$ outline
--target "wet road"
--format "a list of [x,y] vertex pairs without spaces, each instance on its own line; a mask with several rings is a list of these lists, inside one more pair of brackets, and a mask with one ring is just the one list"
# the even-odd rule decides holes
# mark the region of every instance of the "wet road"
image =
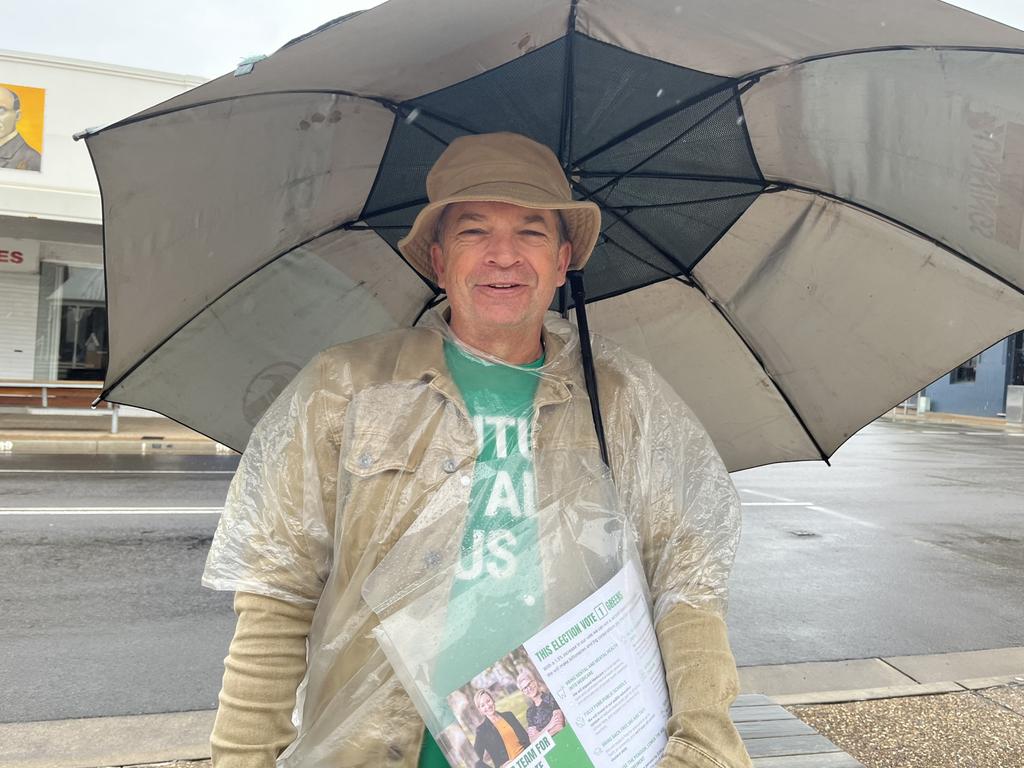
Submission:
[[[991,432],[880,423],[871,425],[840,450],[830,468],[812,463],[769,467],[734,475],[744,503],[744,536],[734,572],[729,623],[738,663],[753,664],[966,650],[1024,644],[1024,437]],[[233,621],[229,596],[203,590],[198,584],[205,556],[237,457],[74,457],[0,456],[0,680],[0,722],[213,708]]]
[[733,599],[729,623],[738,664],[759,664],[948,652],[1024,645],[1024,434],[876,422],[857,435],[836,453],[831,469],[823,464],[778,465],[734,474],[744,502],[744,534],[733,573]]

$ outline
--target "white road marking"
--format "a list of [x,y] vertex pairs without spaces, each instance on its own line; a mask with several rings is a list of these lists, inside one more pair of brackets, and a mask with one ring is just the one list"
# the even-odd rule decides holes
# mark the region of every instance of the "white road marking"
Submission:
[[739,490],[741,493],[748,494],[765,498],[772,499],[776,501],[788,503],[797,503],[790,499],[785,497],[744,488]]
[[[811,511],[829,515],[865,527],[876,529],[884,529],[880,525],[812,503],[799,502],[780,496],[744,488],[739,489],[740,493],[764,497],[774,499],[779,502],[778,506],[799,506]],[[745,506],[768,505],[746,502],[740,502]]]
[[813,506],[813,502],[741,502],[741,506],[750,507],[809,507]]
[[989,431],[973,431],[963,432],[962,434],[966,435],[977,436],[987,436],[1003,434],[999,431],[995,430],[991,430]]
[[840,512],[816,505],[807,508],[811,511],[819,512],[825,514],[865,527],[881,530],[883,526]]
[[224,511],[222,507],[151,507],[147,508],[117,507],[53,508],[49,507],[32,507],[28,508],[0,508],[0,516],[8,516],[23,515],[36,516],[109,515],[175,515],[220,514]]
[[220,474],[233,475],[235,470],[182,470],[174,469],[133,470],[115,469],[110,470],[98,469],[66,469],[0,468],[0,473],[13,474],[103,474],[107,475],[154,474]]

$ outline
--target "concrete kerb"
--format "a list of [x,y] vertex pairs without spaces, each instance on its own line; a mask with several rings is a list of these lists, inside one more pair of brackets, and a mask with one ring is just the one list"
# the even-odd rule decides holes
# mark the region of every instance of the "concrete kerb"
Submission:
[[58,721],[0,724],[0,764],[8,768],[99,768],[103,766],[126,766],[186,759],[201,759],[210,757],[209,738],[215,714],[212,710],[163,714],[92,718]]
[[152,414],[141,416],[123,416],[120,420],[118,433],[112,433],[101,425],[96,417],[67,412],[35,414],[9,408],[0,410],[0,454],[131,454],[164,453],[191,454],[227,454],[233,452],[224,446],[171,420]]
[[1008,422],[1004,418],[994,417],[985,417],[937,412],[929,412],[921,414],[911,411],[905,414],[897,407],[880,416],[878,420],[896,423],[908,423],[933,426],[975,428],[1012,433],[1024,433],[1024,424],[1019,424]]
[[[921,696],[980,689],[1024,682],[1024,648],[1001,649],[928,655],[740,667],[741,693],[762,693],[781,705],[826,704],[910,696]],[[104,766],[125,766],[209,758],[208,739],[215,714],[212,710],[164,714],[94,718],[45,722],[0,724],[0,764],[8,768],[100,768]],[[927,679],[942,674],[950,676],[942,680]]]
[[1015,683],[1024,683],[1024,648],[1009,648],[939,654],[743,667],[739,669],[741,693],[762,693],[781,705],[819,704],[926,695],[980,689]]

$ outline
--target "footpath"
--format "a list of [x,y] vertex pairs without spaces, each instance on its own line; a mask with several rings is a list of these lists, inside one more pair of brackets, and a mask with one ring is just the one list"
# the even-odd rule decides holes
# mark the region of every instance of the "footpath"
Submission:
[[66,411],[50,413],[26,413],[24,409],[0,408],[0,453],[17,454],[75,454],[82,455],[105,454],[142,454],[153,452],[188,454],[205,454],[228,453],[229,449],[202,435],[169,419],[159,417],[123,415],[118,418],[118,431],[112,434],[110,416],[83,411]]
[[[762,694],[797,717],[791,723],[758,723],[759,732],[752,731],[734,709],[734,717],[758,768],[901,768],[1021,768],[1024,764],[1024,647],[956,653],[740,667],[742,694]],[[7,768],[105,768],[113,766],[208,765],[212,710],[41,722],[0,724],[0,764]],[[830,750],[816,745],[815,740],[836,745]],[[775,724],[783,729],[763,730]]]
[[[766,706],[732,710],[757,768],[955,768],[1024,768],[1024,647],[939,654],[740,667],[741,690],[748,702],[760,693],[789,712],[767,718],[778,722],[743,723],[746,713]],[[7,768],[106,768],[114,766],[166,766],[208,768],[208,736],[215,716],[212,710],[54,721],[0,724],[0,766]],[[212,453],[228,452],[224,447],[166,419],[121,417],[118,434],[109,434],[109,421],[92,415],[29,416],[0,412],[0,452],[17,454]],[[997,419],[891,412],[881,420],[942,428],[988,429],[1016,432],[1024,429]],[[794,756],[793,745],[809,745],[821,738],[839,750]]]

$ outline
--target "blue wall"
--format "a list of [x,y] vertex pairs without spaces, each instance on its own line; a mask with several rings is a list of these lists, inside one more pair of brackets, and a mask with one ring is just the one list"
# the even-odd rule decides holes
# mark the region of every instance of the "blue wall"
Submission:
[[926,388],[924,394],[931,399],[930,408],[934,411],[982,416],[994,416],[1003,412],[1005,403],[1007,368],[1007,341],[1003,340],[982,353],[981,358],[976,370],[976,381],[950,384],[950,377],[948,373]]

